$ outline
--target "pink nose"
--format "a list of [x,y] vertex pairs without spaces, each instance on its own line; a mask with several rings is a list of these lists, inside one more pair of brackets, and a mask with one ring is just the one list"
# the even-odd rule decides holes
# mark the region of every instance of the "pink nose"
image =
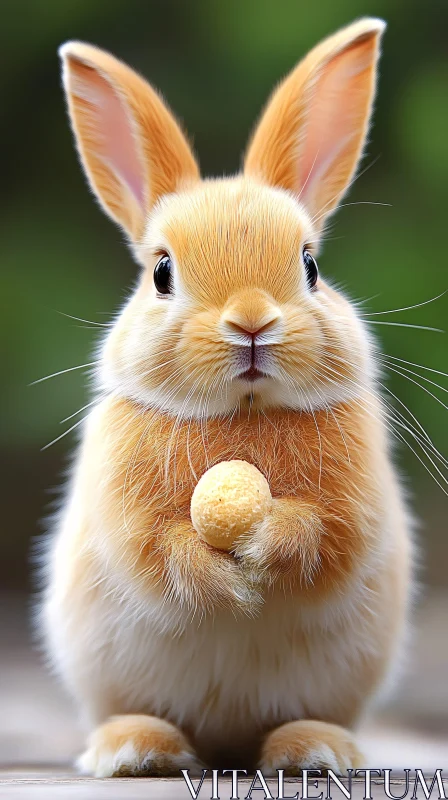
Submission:
[[231,297],[222,314],[220,329],[225,338],[232,343],[238,345],[273,344],[280,341],[283,327],[282,320],[282,312],[272,297],[262,290],[253,288],[242,290]]
[[240,321],[236,322],[230,318],[225,319],[225,327],[231,332],[238,335],[249,336],[251,337],[253,341],[258,337],[272,331],[277,328],[280,317],[280,314],[276,314],[262,325],[252,324],[248,321]]

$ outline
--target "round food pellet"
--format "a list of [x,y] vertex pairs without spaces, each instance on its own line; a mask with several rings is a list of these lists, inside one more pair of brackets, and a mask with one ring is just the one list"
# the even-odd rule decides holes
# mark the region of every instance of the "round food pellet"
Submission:
[[204,473],[195,487],[191,501],[191,517],[193,525],[200,536],[210,545],[218,549],[230,551],[239,537],[247,532],[253,524],[262,520],[272,507],[272,497],[267,480],[255,466],[243,460],[232,460],[218,463]]

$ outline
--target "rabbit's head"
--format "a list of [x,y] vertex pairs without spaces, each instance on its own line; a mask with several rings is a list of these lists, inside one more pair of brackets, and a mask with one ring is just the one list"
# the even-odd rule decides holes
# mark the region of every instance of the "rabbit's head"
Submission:
[[123,228],[142,267],[138,284],[106,340],[101,359],[100,380],[103,387],[145,404],[186,417],[227,413],[247,402],[259,409],[272,406],[310,410],[354,397],[371,379],[372,369],[367,335],[351,304],[318,275],[317,255],[324,224],[352,182],[365,140],[373,100],[380,37],[385,23],[376,19],[362,19],[317,45],[276,89],[249,144],[241,176],[202,181],[194,156],[176,121],[153,89],[132,70],[108,54],[84,43],[70,42],[61,48],[68,105],[81,160],[93,191],[105,211]]

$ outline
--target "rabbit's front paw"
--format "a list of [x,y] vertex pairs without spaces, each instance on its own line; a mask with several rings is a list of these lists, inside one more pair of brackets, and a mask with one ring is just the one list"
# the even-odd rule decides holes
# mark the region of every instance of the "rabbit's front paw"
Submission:
[[192,527],[192,535],[181,540],[182,550],[176,540],[167,543],[166,570],[166,596],[177,600],[183,607],[194,613],[199,609],[212,614],[217,608],[230,609],[234,612],[250,615],[255,614],[262,600],[250,573],[242,563],[238,563],[233,556],[215,549],[200,539]]
[[275,774],[277,769],[284,769],[286,775],[296,775],[304,769],[320,769],[324,771],[330,769],[337,774],[345,774],[347,770],[362,767],[363,757],[358,749],[351,733],[340,726],[319,721],[305,720],[287,723],[272,731],[267,737],[263,745],[260,763],[260,767],[265,774],[270,775]]
[[171,724],[157,717],[142,715],[125,715],[112,718],[93,732],[89,739],[87,749],[78,760],[77,766],[82,773],[92,775],[99,778],[112,777],[166,776],[179,775],[180,768],[187,768],[194,772],[200,771],[200,766],[194,752],[181,731]]
[[281,579],[287,584],[296,581],[301,585],[311,582],[316,571],[319,567],[319,546],[321,527],[313,506],[294,498],[282,498],[274,500],[271,512],[260,522],[251,527],[248,533],[241,536],[233,553],[241,563],[246,572],[256,581],[269,584]]

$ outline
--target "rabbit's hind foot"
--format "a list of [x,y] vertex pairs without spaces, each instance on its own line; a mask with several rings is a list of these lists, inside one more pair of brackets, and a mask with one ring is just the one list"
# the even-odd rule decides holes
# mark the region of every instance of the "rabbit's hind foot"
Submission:
[[141,715],[124,715],[112,717],[94,731],[89,738],[87,749],[78,759],[77,766],[81,773],[100,778],[111,777],[179,776],[181,769],[186,768],[194,772],[200,771],[200,765],[191,747],[182,732],[169,722],[153,716]]
[[284,769],[286,775],[293,776],[300,774],[303,769],[319,769],[325,772],[330,769],[336,774],[343,775],[350,769],[355,769],[363,766],[363,757],[358,749],[351,733],[340,726],[319,721],[304,720],[286,723],[269,733],[264,742],[259,766],[265,775],[275,774],[276,769]]

